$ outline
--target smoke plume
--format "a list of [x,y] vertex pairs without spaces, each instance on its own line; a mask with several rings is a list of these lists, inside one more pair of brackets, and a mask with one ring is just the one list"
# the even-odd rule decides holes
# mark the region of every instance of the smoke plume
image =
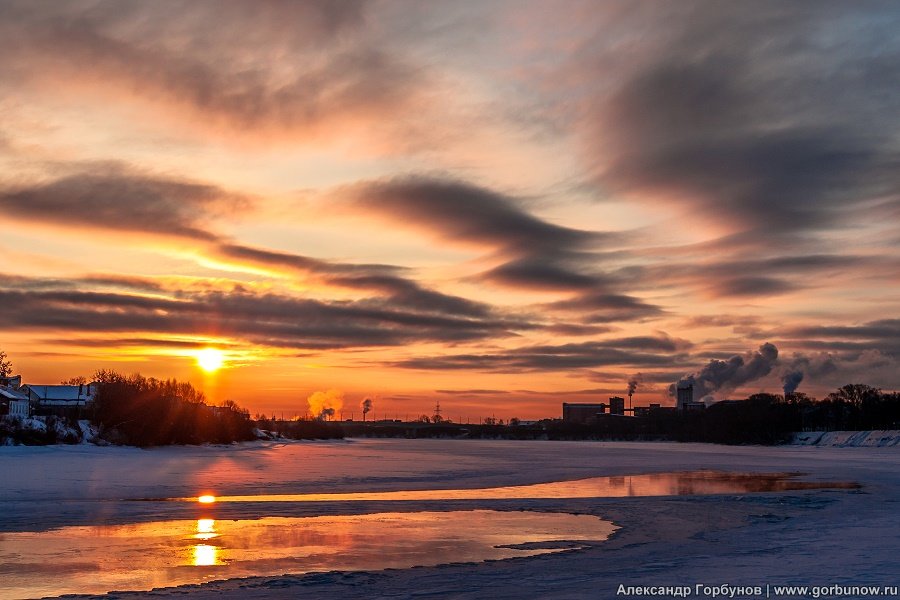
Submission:
[[764,343],[758,350],[744,355],[736,355],[726,360],[713,359],[698,372],[686,376],[669,386],[669,395],[674,397],[677,388],[693,385],[694,393],[694,398],[701,398],[704,402],[712,400],[715,393],[721,391],[729,391],[768,375],[777,364],[778,352],[777,348],[771,343]]
[[805,377],[819,378],[827,376],[837,371],[839,367],[837,359],[832,354],[823,353],[811,356],[796,354],[788,362],[782,375],[783,391],[786,396],[795,392]]
[[787,372],[782,376],[783,390],[784,395],[786,396],[795,392],[804,377],[803,371],[793,370]]
[[336,389],[332,389],[325,391],[316,391],[307,398],[310,413],[321,420],[327,420],[334,417],[335,413],[343,407],[344,401],[344,393]]
[[630,378],[628,382],[627,393],[628,396],[632,396],[638,388],[642,380],[642,373],[637,373]]
[[369,397],[367,397],[362,400],[361,405],[363,416],[363,420],[366,421],[366,415],[372,410],[373,406],[373,400]]

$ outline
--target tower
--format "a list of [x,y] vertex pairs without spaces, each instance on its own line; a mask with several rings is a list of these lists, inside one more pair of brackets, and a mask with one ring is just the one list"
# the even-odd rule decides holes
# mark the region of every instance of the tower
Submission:
[[693,384],[686,385],[677,387],[677,408],[680,410],[684,410],[688,404],[693,403]]

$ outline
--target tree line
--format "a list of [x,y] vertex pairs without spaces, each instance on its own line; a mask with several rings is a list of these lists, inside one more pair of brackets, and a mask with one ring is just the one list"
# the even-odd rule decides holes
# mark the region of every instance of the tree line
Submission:
[[802,431],[877,430],[900,429],[900,394],[893,392],[887,393],[871,386],[860,384],[847,384],[819,401],[800,392],[785,396],[765,393],[755,394],[743,400],[716,403],[701,411],[653,411],[647,417],[638,419],[604,418],[593,424],[556,422],[546,427],[549,439],[655,439],[690,442],[705,442],[727,444],[777,444],[789,441],[793,433]]
[[96,372],[93,380],[99,385],[89,416],[90,421],[98,427],[100,438],[112,443],[140,446],[151,446],[176,444],[227,443],[257,439],[247,410],[227,399],[220,407],[206,405],[204,394],[189,383],[173,379],[163,380],[145,377],[138,374],[124,375],[107,369]]
[[640,418],[605,415],[591,423],[569,422],[557,419],[548,419],[527,425],[520,425],[517,419],[511,419],[508,425],[492,420],[473,425],[443,422],[426,426],[424,420],[420,424],[356,423],[343,425],[346,435],[372,437],[444,437],[492,439],[609,440],[638,440],[700,442],[727,444],[777,444],[789,442],[794,432],[805,431],[900,429],[900,393],[886,393],[869,385],[847,384],[819,401],[799,392],[785,396],[765,393],[751,395],[747,399],[717,403],[698,411],[655,410]]

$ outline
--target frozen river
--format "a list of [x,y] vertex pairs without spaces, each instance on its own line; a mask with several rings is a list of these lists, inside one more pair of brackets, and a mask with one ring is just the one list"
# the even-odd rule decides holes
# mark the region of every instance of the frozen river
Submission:
[[[229,447],[164,448],[149,450],[84,446],[0,449],[2,536],[0,540],[0,597],[25,597],[76,591],[95,593],[115,589],[136,589],[222,579],[190,590],[195,598],[227,596],[254,598],[416,596],[431,591],[441,597],[614,597],[619,586],[722,584],[743,585],[861,583],[895,586],[900,576],[895,557],[899,555],[897,502],[900,497],[900,453],[890,448],[727,447],[689,444],[404,440],[352,440],[337,442],[260,443]],[[204,507],[194,500],[203,493],[218,500]]]

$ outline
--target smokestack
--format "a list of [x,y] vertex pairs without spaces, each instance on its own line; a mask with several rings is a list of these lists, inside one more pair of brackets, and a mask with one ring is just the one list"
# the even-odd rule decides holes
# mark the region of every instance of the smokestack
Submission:
[[367,413],[372,410],[373,402],[371,398],[367,397],[361,402],[361,406],[363,415],[363,420],[365,423]]
[[632,398],[639,385],[642,380],[642,373],[637,373],[630,378],[627,385],[627,393],[629,400],[629,408],[632,408]]

